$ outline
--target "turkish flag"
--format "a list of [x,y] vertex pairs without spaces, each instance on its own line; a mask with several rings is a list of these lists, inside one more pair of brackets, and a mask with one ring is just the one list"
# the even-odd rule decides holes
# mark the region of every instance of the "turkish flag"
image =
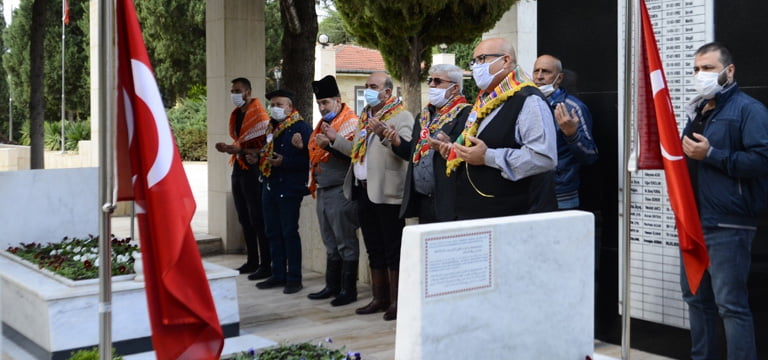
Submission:
[[[674,213],[682,259],[690,289],[695,295],[703,275],[709,264],[709,259],[688,170],[668,89],[650,18],[644,1],[641,1],[641,26],[642,30],[641,63],[640,91],[652,95],[653,106],[648,106],[649,101],[638,105],[640,109],[638,123],[646,122],[646,126],[652,127],[654,117],[658,140],[650,139],[642,140],[644,134],[640,132],[641,144],[645,143],[657,149],[663,164],[671,207]],[[652,167],[643,167],[642,161],[638,167],[647,169]],[[645,120],[641,115],[645,108]],[[644,165],[654,162],[650,160]]]
[[62,20],[65,25],[68,25],[69,23],[70,18],[69,15],[69,9],[68,0],[63,0],[63,13]]
[[136,202],[147,297],[154,349],[158,359],[219,359],[224,339],[199,252],[190,225],[196,206],[170,127],[143,40],[132,0],[117,0],[116,5],[118,81],[117,141],[118,175],[124,185],[132,183],[132,194],[123,188],[120,192],[120,200],[132,199]]

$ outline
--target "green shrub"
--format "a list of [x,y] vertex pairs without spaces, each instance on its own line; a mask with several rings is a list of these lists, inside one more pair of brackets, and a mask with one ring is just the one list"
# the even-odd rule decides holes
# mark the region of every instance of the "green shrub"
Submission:
[[[87,350],[80,350],[76,352],[71,353],[69,360],[99,360],[100,356],[99,357],[99,352],[97,347]],[[116,354],[114,347],[112,350],[112,360],[123,360],[123,357]]]
[[[253,350],[240,353],[230,358],[230,360],[300,360],[304,359],[321,360],[362,360],[360,353],[354,352],[344,353],[344,348],[338,349],[332,349],[326,348],[321,342],[316,345],[308,343],[301,343],[299,344],[281,345],[276,347],[270,348],[257,353]],[[325,340],[329,343],[332,342],[329,338]]]
[[[82,121],[67,121],[65,128],[65,147],[67,151],[77,151],[79,140],[90,140],[90,120]],[[61,128],[60,121],[44,122],[44,146],[45,150],[56,151],[61,149]],[[20,130],[21,136],[19,140],[20,145],[29,146],[31,142],[30,137],[30,121],[24,121]]]
[[182,99],[175,107],[168,110],[167,113],[168,119],[173,130],[182,160],[189,161],[203,161],[207,160],[207,123],[206,100],[204,96],[200,95],[195,97]]

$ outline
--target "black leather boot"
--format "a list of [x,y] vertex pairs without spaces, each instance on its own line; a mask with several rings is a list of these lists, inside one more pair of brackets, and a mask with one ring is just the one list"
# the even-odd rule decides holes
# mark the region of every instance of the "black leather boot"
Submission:
[[332,260],[328,259],[326,266],[326,284],[324,288],[318,292],[308,294],[307,298],[314,300],[329,299],[327,298],[333,297],[339,294],[341,285],[342,261],[340,260]]
[[342,265],[341,282],[341,291],[335,299],[331,301],[331,306],[340,306],[349,304],[357,300],[357,291],[356,284],[358,272],[358,260],[354,261],[344,261]]

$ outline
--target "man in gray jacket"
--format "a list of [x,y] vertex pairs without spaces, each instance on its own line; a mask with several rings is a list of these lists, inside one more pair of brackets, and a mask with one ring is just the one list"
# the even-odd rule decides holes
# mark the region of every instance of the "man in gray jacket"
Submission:
[[359,242],[356,231],[359,226],[356,201],[345,198],[342,187],[350,164],[349,156],[329,147],[330,141],[325,132],[332,131],[338,136],[351,141],[357,128],[358,118],[351,108],[341,101],[340,93],[334,77],[329,75],[320,80],[312,82],[313,89],[322,118],[315,128],[309,142],[310,162],[310,191],[317,200],[316,207],[321,234],[326,250],[326,285],[322,290],[308,295],[309,299],[318,300],[336,297],[331,302],[332,306],[346,305],[357,300],[357,291],[356,284],[359,260]]

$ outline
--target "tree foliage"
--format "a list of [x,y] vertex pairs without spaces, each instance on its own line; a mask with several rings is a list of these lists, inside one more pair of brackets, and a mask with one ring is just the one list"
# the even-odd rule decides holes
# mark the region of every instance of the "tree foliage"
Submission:
[[[3,40],[5,51],[2,58],[3,68],[7,75],[10,83],[10,95],[13,99],[14,132],[18,133],[21,124],[31,119],[30,94],[41,95],[44,100],[42,111],[45,121],[55,121],[60,119],[61,103],[61,0],[46,1],[44,9],[45,20],[43,25],[32,26],[32,0],[22,0],[13,15],[13,21],[3,32]],[[70,23],[66,26],[65,63],[65,77],[66,111],[68,119],[83,119],[88,117],[90,110],[88,20],[88,2],[69,1],[70,9]],[[30,73],[30,49],[32,29],[39,29],[43,39],[42,58],[44,58],[41,88],[31,92]]]
[[[9,92],[6,72],[4,66],[2,65],[3,61],[3,57],[0,57],[0,143],[7,142],[9,133],[9,106],[12,106],[8,100],[10,96]],[[0,34],[4,33],[6,30],[4,2],[0,2]],[[3,54],[7,52],[7,48],[4,41],[0,35],[0,50]]]
[[471,43],[481,34],[490,29],[517,0],[395,0],[381,1],[359,0],[336,0],[335,5],[351,33],[361,45],[377,49],[381,52],[388,70],[395,78],[399,78],[405,87],[405,97],[409,110],[416,112],[420,111],[420,82],[431,63],[431,48],[439,43]]
[[142,30],[148,53],[153,65],[158,84],[166,106],[171,106],[179,99],[185,96],[193,86],[205,83],[206,67],[205,46],[205,15],[206,5],[205,0],[144,0],[134,2]]
[[345,27],[346,26],[341,16],[337,10],[331,6],[325,6],[324,9],[327,14],[328,15],[319,22],[319,34],[325,34],[329,37],[329,42],[333,44],[339,44],[356,43],[355,38],[349,33]]
[[[265,89],[267,93],[277,89],[276,80],[274,74],[275,68],[280,66],[282,57],[281,50],[282,42],[283,28],[280,10],[280,5],[278,0],[267,0],[265,4],[265,64],[266,80]],[[261,97],[264,94],[252,94],[257,97]]]

